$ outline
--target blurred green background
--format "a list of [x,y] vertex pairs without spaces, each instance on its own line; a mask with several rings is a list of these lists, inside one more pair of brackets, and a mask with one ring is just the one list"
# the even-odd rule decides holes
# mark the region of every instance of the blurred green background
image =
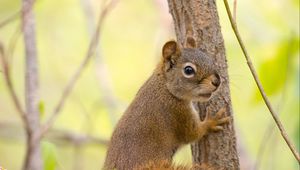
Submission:
[[[76,134],[88,135],[103,139],[108,140],[112,132],[114,125],[128,105],[143,82],[149,77],[159,60],[162,45],[169,39],[175,38],[171,16],[168,12],[166,0],[121,0],[106,18],[103,27],[98,52],[99,56],[94,57],[74,88],[54,126],[55,129]],[[240,30],[266,91],[281,119],[289,135],[299,150],[299,0],[237,0],[237,20]],[[34,10],[36,18],[37,42],[39,60],[40,82],[40,109],[43,122],[48,117],[57,103],[64,87],[84,57],[88,47],[92,27],[104,3],[99,0],[37,0]],[[229,68],[231,94],[235,120],[235,127],[243,157],[241,163],[245,169],[250,169],[248,165],[253,166],[259,160],[259,169],[268,170],[291,170],[300,168],[298,164],[283,140],[277,128],[270,131],[275,124],[261,98],[230,26],[222,0],[217,0],[221,25],[227,51],[227,57]],[[81,169],[92,170],[100,169],[104,161],[106,149],[105,145],[89,143],[79,144],[72,142],[60,142],[50,139],[44,139],[42,145],[43,157],[45,164],[45,169],[50,170],[56,169],[61,170]],[[24,134],[21,123],[4,82],[3,72],[0,72],[0,166],[10,170],[16,170],[21,168],[24,154]],[[24,101],[24,49],[22,36],[18,35],[19,19],[0,29],[0,41],[9,49],[16,39],[16,47],[9,59],[11,63],[13,82],[20,98]],[[0,22],[20,10],[20,0],[0,0]],[[189,147],[185,147],[175,156],[176,162],[187,164],[191,162]],[[259,152],[263,140],[264,153]],[[91,4],[90,8],[86,7],[86,3]]]

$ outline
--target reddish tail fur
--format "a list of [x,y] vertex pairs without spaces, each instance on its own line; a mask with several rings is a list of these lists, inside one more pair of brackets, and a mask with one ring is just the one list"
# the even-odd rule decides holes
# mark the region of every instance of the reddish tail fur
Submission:
[[193,165],[176,165],[167,160],[162,160],[164,161],[154,162],[155,161],[148,162],[148,163],[138,167],[134,168],[134,170],[216,170],[216,169],[209,166],[205,164],[200,164],[202,165],[197,164]]

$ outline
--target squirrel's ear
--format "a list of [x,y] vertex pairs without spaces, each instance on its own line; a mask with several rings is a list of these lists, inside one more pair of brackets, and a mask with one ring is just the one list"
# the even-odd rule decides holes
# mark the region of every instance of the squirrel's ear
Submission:
[[185,44],[186,48],[196,48],[196,42],[194,38],[192,37],[187,37],[186,42]]
[[164,60],[167,61],[171,60],[173,55],[178,55],[180,54],[180,50],[178,45],[176,41],[170,41],[166,43],[165,43],[164,47],[163,45],[162,53]]

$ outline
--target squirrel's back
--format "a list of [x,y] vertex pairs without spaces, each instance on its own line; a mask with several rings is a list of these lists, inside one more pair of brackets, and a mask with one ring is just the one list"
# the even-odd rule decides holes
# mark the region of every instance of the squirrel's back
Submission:
[[[148,162],[148,163],[138,167],[133,170],[217,170],[216,168],[212,168],[212,167],[205,164],[200,164],[202,165],[197,164],[191,165],[178,165],[171,162],[167,160],[163,160],[159,161],[155,161],[157,162],[152,161]],[[220,170],[222,169],[217,169]]]
[[[171,159],[177,147],[175,136],[173,134],[170,123],[172,118],[166,115],[171,115],[166,113],[170,106],[167,102],[171,100],[178,100],[171,96],[167,90],[163,82],[164,77],[157,72],[154,72],[152,76],[147,80],[138,92],[135,98],[123,115],[112,135],[105,163],[105,169],[131,169],[138,165],[151,161],[159,160],[168,158]],[[167,139],[169,138],[175,138],[173,139]],[[169,141],[175,141],[170,143]]]

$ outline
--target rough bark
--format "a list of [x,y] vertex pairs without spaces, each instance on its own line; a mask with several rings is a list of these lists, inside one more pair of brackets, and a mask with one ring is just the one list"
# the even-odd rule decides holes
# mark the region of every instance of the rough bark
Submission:
[[22,28],[24,40],[25,50],[25,57],[26,55],[25,64],[25,96],[26,114],[28,127],[27,132],[26,138],[27,145],[25,158],[23,166],[23,170],[40,170],[43,168],[42,164],[42,160],[40,146],[40,140],[37,136],[40,125],[40,118],[38,108],[38,101],[39,103],[38,94],[38,72],[37,55],[36,48],[35,27],[35,23],[34,16],[32,10],[32,6],[35,0],[22,0]]
[[[219,69],[220,75],[222,79],[222,85],[217,94],[207,103],[199,103],[200,116],[202,119],[207,111],[210,114],[215,114],[221,107],[226,107],[227,111],[227,114],[232,116],[232,109],[230,95],[229,82],[225,52],[224,42],[221,31],[215,0],[191,0],[187,1],[183,0],[168,0],[170,12],[173,17],[177,40],[184,48],[187,37],[194,37],[197,43],[197,47],[213,58],[215,66]],[[194,144],[192,146],[193,161],[199,163],[206,163],[218,169],[226,169],[231,170],[239,169],[239,161],[236,146],[236,140],[233,121],[225,127],[224,131],[210,134]]]

